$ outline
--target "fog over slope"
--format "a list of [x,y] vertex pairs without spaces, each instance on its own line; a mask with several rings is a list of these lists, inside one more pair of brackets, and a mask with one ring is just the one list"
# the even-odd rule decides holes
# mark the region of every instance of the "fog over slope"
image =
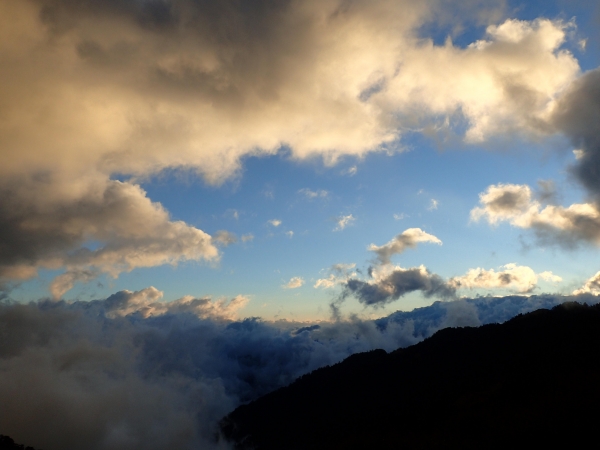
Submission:
[[441,302],[409,312],[398,312],[377,321],[353,320],[312,324],[263,321],[259,319],[231,320],[232,313],[245,299],[218,300],[186,298],[170,303],[160,303],[160,292],[152,287],[137,292],[121,291],[103,300],[75,303],[43,301],[23,305],[4,301],[0,307],[0,432],[20,442],[47,450],[92,449],[110,449],[219,448],[214,439],[217,421],[237,406],[291,382],[297,377],[325,365],[336,363],[354,353],[380,348],[388,351],[416,343],[444,327],[471,326],[504,321],[518,314],[572,300],[598,304],[598,298],[587,293],[577,296],[552,295],[492,297]]

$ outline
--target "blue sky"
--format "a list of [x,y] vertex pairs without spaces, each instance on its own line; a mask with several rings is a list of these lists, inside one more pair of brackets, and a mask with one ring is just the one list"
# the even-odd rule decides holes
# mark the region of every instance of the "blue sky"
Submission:
[[[263,60],[227,63],[227,46],[193,45],[193,31],[183,26],[176,1],[166,10],[139,9],[138,22],[130,22],[125,7],[120,30],[115,21],[119,13],[106,8],[93,20],[85,8],[77,12],[61,7],[45,23],[32,4],[11,11],[23,19],[23,30],[13,27],[13,39],[20,39],[21,53],[4,52],[12,68],[3,74],[17,92],[28,92],[14,77],[31,67],[65,63],[69,70],[30,79],[48,98],[23,102],[25,110],[40,111],[38,118],[20,118],[23,104],[7,101],[4,112],[19,128],[3,146],[10,163],[4,171],[17,187],[15,199],[36,212],[18,216],[17,232],[43,249],[5,259],[2,278],[5,296],[22,302],[52,296],[69,300],[104,298],[117,291],[157,287],[168,302],[186,296],[247,297],[250,301],[238,311],[239,317],[259,316],[268,319],[329,320],[331,302],[343,292],[350,277],[377,284],[368,267],[384,270],[368,246],[382,246],[408,229],[418,229],[442,241],[442,246],[427,241],[392,255],[389,267],[412,268],[422,265],[449,282],[476,268],[501,272],[511,263],[560,276],[560,282],[537,277],[526,293],[552,292],[566,294],[582,287],[600,268],[596,237],[577,235],[568,245],[559,225],[553,238],[539,240],[536,225],[517,226],[506,216],[494,224],[489,214],[475,223],[470,212],[479,205],[479,195],[495,184],[537,187],[540,180],[554,182],[554,205],[595,204],[594,196],[573,174],[575,137],[542,112],[553,101],[568,98],[570,86],[600,63],[599,9],[594,2],[474,2],[471,12],[435,2],[408,8],[416,17],[389,24],[377,14],[402,6],[388,2],[357,6],[361,13],[350,11],[338,30],[344,38],[290,31],[291,41],[257,53]],[[205,253],[177,253],[177,235],[160,256],[141,251],[147,261],[122,263],[139,246],[163,239],[163,224],[133,243],[127,241],[133,220],[116,217],[108,226],[91,216],[114,213],[106,205],[84,218],[86,197],[109,187],[120,190],[139,185],[139,202],[152,200],[154,209],[168,212],[168,224],[184,221],[186,227],[213,236]],[[503,81],[524,93],[488,101],[469,94],[469,82],[476,91],[479,77],[462,84],[466,97],[443,86],[438,73],[448,71],[448,82],[473,76],[453,61],[483,39],[499,48],[462,63],[477,70],[513,70],[523,81]],[[375,317],[430,304],[438,297],[427,297],[420,289],[369,306],[350,294],[342,312]],[[370,86],[360,94],[370,108],[363,119],[320,109],[330,107],[322,92],[315,94],[306,87],[322,82],[331,89]],[[279,29],[270,13],[257,7],[247,18],[248,45],[272,45],[256,31],[252,21],[262,21],[275,40]],[[456,296],[499,295],[525,292],[516,279],[506,285],[482,284],[457,290]],[[207,64],[197,73],[218,73],[235,84],[236,93],[203,94],[215,80],[197,75],[185,80],[195,64]],[[334,264],[356,265],[330,289],[314,288],[319,279],[327,279]],[[553,33],[561,34],[560,43],[539,51],[539,61],[529,62],[518,53],[529,51]],[[61,217],[73,228],[59,225],[29,236],[30,224]],[[323,37],[337,42],[323,61],[311,45]],[[141,63],[131,66],[119,59],[120,51],[138,51]],[[81,254],[117,246],[117,256],[86,257]],[[149,43],[135,47],[127,40],[136,33],[150,33]],[[54,123],[42,118],[44,109],[68,111]],[[448,66],[429,64],[425,42]],[[404,70],[422,76],[424,85],[409,78],[394,88]],[[509,38],[492,30],[509,23],[517,24]],[[534,106],[516,103],[534,92],[542,99]],[[29,135],[38,123],[52,128],[29,141]],[[224,229],[235,242],[225,246],[215,238]],[[60,31],[62,17],[72,16],[75,24],[67,31]],[[278,20],[294,22],[298,11],[284,11]],[[29,193],[40,189],[57,194],[48,200]],[[390,55],[398,55],[398,67],[387,74]],[[479,126],[485,127],[481,138],[470,139],[469,132]],[[176,39],[158,27],[180,27]],[[70,280],[61,288],[52,288],[62,273]],[[306,13],[315,17],[333,6],[329,4]],[[37,185],[41,173],[50,180],[47,189]],[[401,98],[415,82],[414,99]],[[385,33],[378,35],[371,26],[379,21]],[[340,67],[355,68],[357,74],[336,72]],[[406,27],[399,36],[385,26]],[[246,88],[252,91],[241,104],[236,103]],[[376,128],[362,128],[361,120],[377,123]],[[503,55],[502,38],[514,48]],[[30,41],[46,47],[41,57]],[[206,61],[190,63],[196,55],[207,55]],[[368,52],[369,45],[384,47],[385,51]],[[163,70],[163,79],[154,77],[152,70]],[[29,163],[14,155],[29,154]],[[79,58],[64,56],[75,49]],[[276,115],[290,116],[279,123]]]

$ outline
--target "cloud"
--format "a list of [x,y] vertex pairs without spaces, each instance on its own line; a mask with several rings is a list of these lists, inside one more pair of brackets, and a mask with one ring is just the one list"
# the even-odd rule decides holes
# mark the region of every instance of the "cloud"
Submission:
[[[19,2],[1,1],[0,21],[0,117],[2,160],[0,167],[1,276],[11,280],[29,278],[40,268],[65,268],[73,281],[84,271],[115,274],[137,268],[197,259],[214,260],[219,255],[207,233],[183,222],[171,221],[161,205],[151,202],[135,182],[165,169],[184,168],[202,175],[208,183],[218,184],[240,172],[243,157],[276,154],[284,145],[295,161],[317,157],[331,165],[344,156],[362,157],[370,152],[397,149],[403,130],[431,129],[458,115],[466,125],[465,140],[472,143],[508,133],[548,134],[547,117],[556,97],[578,76],[578,62],[563,46],[571,24],[543,19],[528,21],[510,20],[488,27],[484,38],[462,49],[448,41],[440,46],[421,36],[424,23],[489,23],[497,11],[495,5],[384,0],[347,2],[337,1],[258,2],[252,4],[166,0],[159,2],[114,1],[24,0]],[[582,95],[594,84],[594,75],[584,76],[559,105],[556,124],[575,138],[581,134],[569,106],[581,101],[593,104]],[[104,245],[98,252],[84,246],[97,241]],[[138,225],[145,235],[129,233]],[[139,212],[136,219],[123,204]]]
[[274,227],[277,227],[281,225],[282,221],[277,219],[273,219],[268,221],[268,223]]
[[[114,277],[139,267],[149,267],[191,260],[216,261],[220,255],[208,234],[181,221],[171,221],[169,215],[161,205],[150,201],[139,185],[113,180],[88,180],[77,190],[72,190],[69,184],[58,186],[65,191],[56,193],[51,181],[41,178],[13,184],[10,188],[0,188],[0,227],[2,231],[0,259],[0,279],[25,279],[34,276],[40,268],[55,269],[66,268],[66,272],[52,283],[53,294],[58,297],[71,287],[75,281],[88,281],[99,273],[107,273]],[[93,246],[85,245],[90,241],[94,242]]]
[[351,167],[343,171],[342,172],[343,175],[354,176],[358,171],[358,170],[357,166],[351,166]]
[[600,115],[600,69],[595,69],[584,74],[570,85],[565,94],[560,97],[552,118],[553,125],[568,136],[571,140],[575,148],[576,163],[572,168],[572,173],[575,177],[587,190],[597,204],[600,200],[600,183],[598,175],[600,168],[600,134],[597,124],[597,119]]
[[586,281],[583,287],[574,291],[572,295],[589,294],[596,295],[600,295],[600,272],[597,272],[596,274]]
[[304,188],[297,191],[302,194],[307,198],[309,199],[322,198],[326,198],[329,196],[329,192],[326,190],[318,190],[314,191],[307,188]]
[[304,285],[305,281],[302,277],[292,277],[287,283],[282,286],[283,287],[287,289],[294,289],[299,288]]
[[455,287],[447,283],[438,275],[430,273],[423,265],[407,269],[399,267],[388,266],[378,270],[370,270],[371,280],[365,281],[355,278],[348,279],[343,286],[343,291],[339,298],[330,305],[334,316],[339,316],[339,306],[350,294],[367,306],[381,306],[396,300],[410,292],[421,291],[426,298],[434,296],[446,299],[454,297]]
[[395,220],[402,220],[408,216],[403,213],[399,214],[393,214],[394,221]]
[[486,270],[481,268],[469,269],[465,275],[451,278],[448,282],[456,289],[470,289],[477,288],[492,289],[496,288],[511,289],[520,293],[527,293],[532,291],[537,285],[538,275],[544,279],[550,281],[559,281],[562,279],[554,275],[550,272],[544,272],[540,274],[536,274],[530,267],[510,263],[500,267],[504,270],[496,271],[494,269]]
[[290,230],[285,233],[289,238],[292,238],[294,236],[294,232]]
[[356,272],[351,271],[357,266],[354,263],[348,264],[339,263],[332,266],[329,270],[330,273],[328,277],[319,279],[316,281],[313,287],[316,288],[321,288],[328,289],[334,287],[347,281],[351,277],[356,276]]
[[250,233],[241,236],[241,241],[244,242],[249,242],[253,240],[254,239],[254,235]]
[[534,230],[540,243],[557,244],[566,247],[574,247],[583,242],[590,242],[596,245],[600,245],[600,211],[596,203],[589,203],[573,204],[567,207],[552,205],[544,206],[538,201],[532,199],[532,192],[528,185],[499,184],[490,186],[484,193],[480,194],[480,207],[474,208],[471,212],[471,220],[478,221],[483,218],[493,225],[505,220],[515,227]]
[[371,244],[368,249],[376,254],[378,259],[381,264],[389,264],[393,255],[400,254],[409,248],[415,248],[418,243],[425,242],[431,242],[441,245],[442,243],[438,238],[418,228],[411,228],[406,230],[384,245],[378,246]]
[[563,281],[562,277],[558,276],[554,274],[550,271],[545,271],[538,274],[539,277],[546,281],[555,283],[559,283]]
[[[222,298],[215,301],[210,297],[196,298],[192,296],[186,296],[168,303],[159,301],[163,296],[162,292],[153,287],[149,287],[135,292],[125,290],[111,296],[102,302],[102,308],[105,315],[110,318],[121,317],[135,314],[145,318],[171,314],[180,314],[189,313],[200,318],[225,319],[232,320],[236,317],[238,310],[244,307],[249,301],[247,297],[239,295],[229,300]],[[94,309],[95,303],[91,302],[88,307]]]
[[335,220],[337,224],[333,231],[339,231],[343,230],[349,225],[353,223],[356,219],[352,214],[348,214],[350,215],[336,217]]
[[437,210],[439,202],[436,200],[431,198],[430,205],[427,209],[430,211]]
[[218,230],[213,237],[214,242],[223,246],[228,246],[232,244],[237,242],[237,237],[235,234],[225,230]]
[[[69,450],[88,448],[103,450],[126,448],[157,450],[168,448],[221,448],[213,441],[218,420],[238,406],[285,385],[302,375],[323,366],[335,364],[353,353],[380,348],[390,351],[419,342],[445,326],[468,326],[505,321],[516,315],[574,300],[595,304],[599,298],[586,293],[576,296],[543,295],[469,299],[441,302],[407,312],[401,311],[375,321],[354,319],[345,321],[312,323],[267,322],[256,319],[232,321],[205,314],[207,308],[177,308],[167,303],[159,307],[161,293],[152,287],[135,292],[121,291],[106,299],[89,302],[34,302],[27,304],[0,302],[0,329],[5,330],[0,345],[0,421],[4,433],[38,448]],[[159,313],[148,314],[148,307],[158,307]]]

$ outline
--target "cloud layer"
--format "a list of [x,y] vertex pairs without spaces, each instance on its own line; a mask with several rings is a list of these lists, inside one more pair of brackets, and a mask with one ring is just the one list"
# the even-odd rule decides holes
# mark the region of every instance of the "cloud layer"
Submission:
[[575,297],[543,296],[465,299],[449,302],[441,302],[409,312],[400,312],[376,321],[355,320],[334,323],[304,324],[285,322],[268,323],[255,319],[227,321],[246,300],[239,297],[228,301],[186,298],[170,303],[160,303],[161,293],[152,287],[137,292],[121,291],[104,300],[71,303],[42,301],[25,305],[0,302],[0,329],[4,330],[0,345],[0,420],[2,432],[36,447],[50,450],[113,449],[224,448],[213,441],[216,422],[238,405],[289,383],[298,376],[325,365],[335,363],[356,352],[382,348],[388,351],[413,344],[448,326],[471,326],[507,320],[515,315],[571,300],[597,303],[597,297],[586,294]]

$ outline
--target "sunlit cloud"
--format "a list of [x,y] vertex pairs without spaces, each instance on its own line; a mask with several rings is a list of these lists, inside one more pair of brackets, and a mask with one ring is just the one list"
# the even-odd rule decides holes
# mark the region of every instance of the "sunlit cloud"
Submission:
[[368,247],[368,250],[374,252],[381,264],[389,264],[393,255],[400,254],[409,248],[415,248],[418,243],[431,242],[442,246],[442,242],[435,236],[425,232],[419,228],[410,228],[399,234],[386,244],[379,246],[372,244]]
[[305,281],[302,277],[292,277],[289,281],[282,286],[283,287],[287,289],[294,289],[299,288],[304,285]]
[[533,199],[532,190],[528,185],[499,184],[490,186],[485,192],[480,194],[480,206],[475,208],[471,212],[471,220],[475,222],[483,219],[492,225],[505,221],[518,228],[532,229],[541,243],[547,243],[556,244],[568,247],[573,247],[583,242],[590,242],[600,246],[600,212],[596,203],[589,203],[573,204],[567,207],[552,205],[543,206],[539,201]]
[[334,219],[337,224],[333,231],[340,231],[344,230],[347,226],[351,225],[356,219],[352,214],[351,214],[344,216],[340,216]]

